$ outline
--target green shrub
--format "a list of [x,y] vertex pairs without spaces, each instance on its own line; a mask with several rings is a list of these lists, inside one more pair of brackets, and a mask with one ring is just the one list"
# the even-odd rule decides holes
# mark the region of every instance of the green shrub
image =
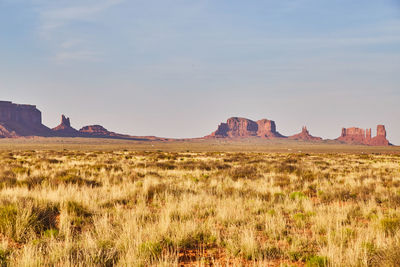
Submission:
[[255,179],[259,177],[257,169],[253,166],[244,166],[242,167],[232,168],[229,173],[232,180],[245,179]]
[[65,174],[67,175],[58,176],[52,180],[52,184],[58,186],[56,185],[63,184],[71,184],[81,186],[98,187],[102,185],[101,183],[96,181],[84,179],[81,177],[74,174]]
[[59,230],[57,229],[49,229],[45,231],[44,230],[43,236],[47,238],[56,238],[59,234]]
[[0,189],[7,187],[11,187],[16,185],[17,183],[17,181],[15,173],[9,170],[4,170],[0,171]]
[[26,185],[28,188],[30,190],[38,186],[40,186],[45,179],[46,178],[38,176],[34,176],[32,177],[27,177],[25,180],[21,181],[21,185]]
[[285,175],[276,175],[274,178],[274,186],[280,186],[278,187],[284,188],[290,185],[291,181],[289,176]]
[[202,230],[200,229],[179,240],[177,244],[179,248],[191,249],[199,247],[201,245],[205,245],[210,246],[216,243],[216,237],[214,236],[208,231]]
[[160,258],[161,257],[162,249],[161,243],[157,242],[153,242],[147,241],[149,242],[145,242],[139,245],[138,250],[139,257],[149,262],[151,262]]
[[381,220],[381,226],[386,235],[395,235],[398,230],[399,230],[400,226],[400,218],[385,218]]
[[276,192],[275,194],[274,192],[273,199],[275,203],[278,203],[283,202],[285,200],[286,196],[284,193],[280,192]]
[[13,204],[9,203],[11,204],[6,204],[1,206],[0,209],[0,231],[2,234],[7,236],[11,238],[15,237],[15,230],[17,218],[19,211],[17,205]]
[[17,167],[12,168],[12,172],[16,174],[24,174],[29,172],[29,169],[19,166]]
[[93,262],[97,265],[100,266],[110,267],[115,266],[118,261],[119,257],[119,254],[117,249],[112,241],[106,240],[101,240],[97,242],[97,246],[96,253],[94,256]]
[[50,203],[40,205],[32,203],[28,201],[25,204],[22,200],[18,205],[13,203],[3,205],[0,209],[0,232],[5,235],[19,242],[26,242],[28,238],[32,235],[40,236],[44,231],[57,228],[56,218],[59,214],[59,210],[57,206]]
[[297,200],[306,199],[307,197],[304,193],[300,192],[292,192],[289,196],[290,199],[293,200]]
[[51,164],[58,164],[64,162],[62,160],[52,159],[47,159],[46,161]]
[[7,250],[0,249],[0,266],[3,267],[7,267],[9,265],[8,262],[8,258],[10,254],[10,252],[11,251]]
[[67,211],[70,215],[71,214],[81,217],[88,217],[92,215],[90,211],[87,208],[80,204],[74,201],[68,201],[66,207],[67,207]]
[[283,252],[280,248],[273,246],[269,247],[267,247],[262,250],[262,254],[263,258],[270,259],[278,259],[282,257],[283,253]]
[[72,229],[75,231],[81,231],[84,226],[91,222],[92,222],[92,214],[87,208],[80,204],[74,201],[68,201],[66,205],[67,212],[72,216],[71,223]]
[[311,256],[310,258],[306,260],[306,267],[326,267],[328,262],[327,257],[319,256]]
[[57,218],[59,214],[60,214],[58,205],[56,205],[52,203],[45,203],[47,204],[37,205],[33,206],[32,211],[32,226],[33,226],[36,233],[39,234],[47,230],[54,229],[58,228],[57,227]]

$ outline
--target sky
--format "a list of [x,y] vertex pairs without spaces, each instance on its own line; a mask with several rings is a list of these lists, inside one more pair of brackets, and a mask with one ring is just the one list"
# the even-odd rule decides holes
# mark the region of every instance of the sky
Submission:
[[201,137],[215,130],[218,124],[233,116],[245,117],[255,120],[266,118],[276,121],[278,131],[285,135],[297,134],[305,124],[312,135],[333,139],[340,136],[342,127],[372,128],[375,135],[377,123],[386,125],[389,141],[400,144],[400,0],[252,0],[248,1],[238,0],[0,0],[0,100],[34,104],[42,111],[43,123],[51,128],[59,125],[61,113],[71,118],[72,126],[76,128],[92,124],[100,124],[112,131],[137,135],[153,135],[165,137]]

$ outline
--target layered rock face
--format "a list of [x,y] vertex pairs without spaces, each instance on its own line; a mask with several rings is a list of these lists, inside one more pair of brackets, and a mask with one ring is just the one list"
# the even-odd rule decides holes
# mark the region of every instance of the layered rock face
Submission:
[[21,123],[29,125],[41,125],[42,122],[41,117],[41,112],[33,105],[27,105],[15,104],[11,102],[7,101],[0,101],[0,122],[10,122]]
[[280,133],[276,131],[276,125],[274,121],[265,119],[262,119],[257,121],[258,128],[257,132],[257,136],[264,138],[270,139],[279,138],[284,138],[286,137],[280,134]]
[[311,135],[310,134],[305,125],[302,129],[302,131],[298,134],[290,136],[287,138],[294,140],[314,141],[320,141],[323,139],[320,137],[315,137]]
[[285,137],[276,131],[276,126],[274,121],[263,119],[256,122],[245,118],[233,117],[228,119],[226,123],[221,123],[218,127],[216,131],[205,137],[208,138],[232,138],[255,137],[260,137],[268,139],[279,138],[283,138]]
[[383,125],[378,125],[377,128],[377,136],[376,136],[372,138],[371,133],[371,129],[363,129],[355,127],[347,128],[342,128],[342,133],[340,137],[335,140],[341,141],[345,143],[360,144],[378,146],[386,146],[390,145],[389,141],[386,138],[386,133],[385,126]]
[[62,116],[60,125],[52,129],[47,127],[42,124],[41,112],[34,105],[23,105],[17,104],[7,101],[0,101],[0,138],[9,138],[29,136],[58,137],[72,137],[107,138],[133,140],[146,141],[166,141],[170,139],[148,136],[133,136],[120,134],[108,131],[103,127],[99,125],[95,125],[83,127],[79,132],[71,126],[70,119],[63,115]]
[[243,137],[256,136],[257,134],[258,126],[256,122],[243,118],[233,117],[228,119],[226,123],[222,123],[219,125],[217,130],[213,133],[210,135],[217,137]]
[[[303,127],[301,132],[297,134],[288,137],[284,136],[277,131],[275,122],[271,120],[263,119],[257,121],[253,121],[245,118],[233,117],[228,119],[226,123],[222,123],[218,126],[217,130],[204,138],[208,139],[213,138],[244,138],[255,137],[267,139],[286,138],[294,140],[311,141],[321,141],[324,140],[320,137],[312,136],[309,132],[306,127]],[[389,142],[386,138],[386,131],[384,125],[377,125],[377,135],[374,137],[371,136],[372,129],[363,129],[354,127],[350,128],[343,128],[341,136],[335,140],[349,144],[359,144],[375,146],[387,146],[391,144]]]
[[378,146],[386,146],[390,145],[390,143],[387,139],[386,137],[386,133],[385,126],[383,125],[378,125],[377,128],[377,136],[376,136],[369,141],[369,145]]
[[[100,125],[92,125],[83,127],[78,131],[71,126],[70,119],[62,114],[60,126],[50,129],[42,124],[42,119],[41,112],[33,105],[25,105],[17,104],[7,101],[0,101],[0,138],[10,138],[28,136],[63,137],[109,138],[142,141],[169,141],[170,139],[151,136],[135,136],[120,134],[109,131]],[[233,117],[228,119],[226,123],[221,123],[218,127],[216,131],[203,138],[246,138],[253,137],[266,139],[287,138],[296,140],[313,141],[321,141],[322,138],[312,136],[304,126],[301,133],[288,137],[284,136],[277,131],[275,122],[271,120],[263,119],[256,121],[244,118],[237,117]],[[362,129],[354,127],[350,128],[343,128],[341,136],[335,139],[344,143],[369,145],[378,146],[386,146],[391,145],[386,137],[385,125],[377,125],[377,136],[371,137],[371,129]]]
[[7,101],[0,101],[0,136],[5,137],[32,136],[30,135],[52,136],[51,130],[42,124],[42,120],[41,113],[34,105],[27,105],[15,104],[11,102]]
[[115,133],[110,132],[102,126],[100,125],[89,125],[91,126],[86,126],[80,129],[79,131],[80,133],[85,135],[102,137],[106,136],[110,136]]
[[100,125],[90,125],[84,127],[79,130],[79,132],[82,137],[101,138],[123,139],[127,140],[148,141],[167,141],[171,139],[157,137],[155,136],[133,136],[122,134],[117,133],[109,131],[107,129]]
[[80,136],[80,135],[79,131],[78,131],[72,127],[71,126],[70,119],[66,117],[64,116],[66,115],[62,115],[61,120],[61,124],[56,127],[52,129],[55,133],[57,136],[72,137],[76,137]]

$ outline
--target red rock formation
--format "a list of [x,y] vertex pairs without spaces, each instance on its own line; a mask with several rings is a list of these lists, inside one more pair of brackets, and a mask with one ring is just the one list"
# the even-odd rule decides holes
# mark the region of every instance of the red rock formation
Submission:
[[386,137],[386,133],[385,126],[383,125],[378,125],[377,128],[377,136],[376,136],[369,141],[369,145],[378,146],[386,146],[390,145],[390,144]]
[[108,131],[107,129],[100,125],[90,125],[84,127],[79,130],[79,132],[82,137],[101,138],[122,139],[128,140],[145,141],[167,141],[172,139],[163,138],[152,136],[132,136]]
[[219,138],[230,137],[230,138],[239,137],[245,137],[256,136],[258,127],[257,123],[251,120],[250,120],[243,118],[233,117],[228,119],[226,123],[221,123],[218,127],[216,131],[211,134],[211,136]]
[[42,124],[41,112],[34,105],[24,105],[14,104],[8,101],[0,101],[0,138],[8,138],[26,136],[42,136],[46,137],[50,136],[67,137],[91,137],[121,139],[143,141],[168,141],[169,139],[152,136],[135,136],[125,135],[107,131],[104,127],[97,125],[83,127],[80,132],[72,127],[69,119],[62,115],[61,120],[61,124],[53,129],[50,129]]
[[10,138],[17,137],[16,133],[14,132],[10,132],[9,129],[8,129],[2,125],[1,124],[0,122],[0,138]]
[[257,121],[258,128],[257,132],[257,136],[268,139],[280,138],[284,138],[286,137],[280,134],[280,133],[276,131],[276,125],[274,121],[265,119],[260,119],[262,120]]
[[100,125],[89,125],[91,126],[86,126],[80,129],[79,132],[86,135],[95,136],[109,136],[115,133],[110,132],[102,126]]
[[35,135],[46,136],[51,136],[51,130],[42,124],[42,120],[41,113],[35,106],[31,105],[25,105],[15,104],[11,102],[7,101],[0,101],[0,136],[5,137],[33,136]]
[[276,126],[274,121],[263,119],[256,122],[245,118],[233,117],[228,119],[226,123],[221,123],[218,127],[216,131],[205,137],[208,138],[237,138],[256,137],[260,137],[268,139],[277,138],[283,138],[285,137],[276,131]]
[[348,143],[354,143],[365,144],[366,142],[366,134],[364,129],[353,127],[349,128],[342,128],[342,132],[341,136],[336,140],[342,141]]
[[313,141],[320,141],[323,139],[320,137],[315,137],[309,134],[309,132],[306,127],[307,126],[304,126],[301,133],[291,136],[287,137],[290,139],[296,140]]
[[366,130],[354,127],[350,128],[344,128],[343,127],[341,136],[335,140],[341,141],[345,143],[356,144],[360,144],[376,146],[386,146],[390,145],[389,141],[386,138],[386,133],[385,126],[383,125],[378,125],[377,128],[377,136],[371,138],[371,129],[366,129]]
[[80,135],[79,131],[78,131],[72,127],[71,128],[70,119],[62,115],[61,120],[61,124],[56,127],[52,129],[55,133],[57,136],[68,137],[76,137],[80,136]]

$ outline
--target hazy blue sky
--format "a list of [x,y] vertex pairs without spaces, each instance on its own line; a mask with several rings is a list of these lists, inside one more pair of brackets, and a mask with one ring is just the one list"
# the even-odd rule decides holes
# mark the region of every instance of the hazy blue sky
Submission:
[[268,118],[276,121],[278,130],[284,135],[298,133],[305,124],[312,134],[328,138],[338,138],[342,127],[358,126],[375,128],[377,124],[386,124],[390,141],[400,145],[400,0],[248,0],[0,0],[0,100],[36,104],[43,114],[43,122],[50,127],[56,127],[62,113],[70,117],[75,128],[90,124],[101,124],[110,130],[137,135],[153,135],[171,137],[199,137],[214,131],[219,123],[232,116],[239,116],[255,119]]

